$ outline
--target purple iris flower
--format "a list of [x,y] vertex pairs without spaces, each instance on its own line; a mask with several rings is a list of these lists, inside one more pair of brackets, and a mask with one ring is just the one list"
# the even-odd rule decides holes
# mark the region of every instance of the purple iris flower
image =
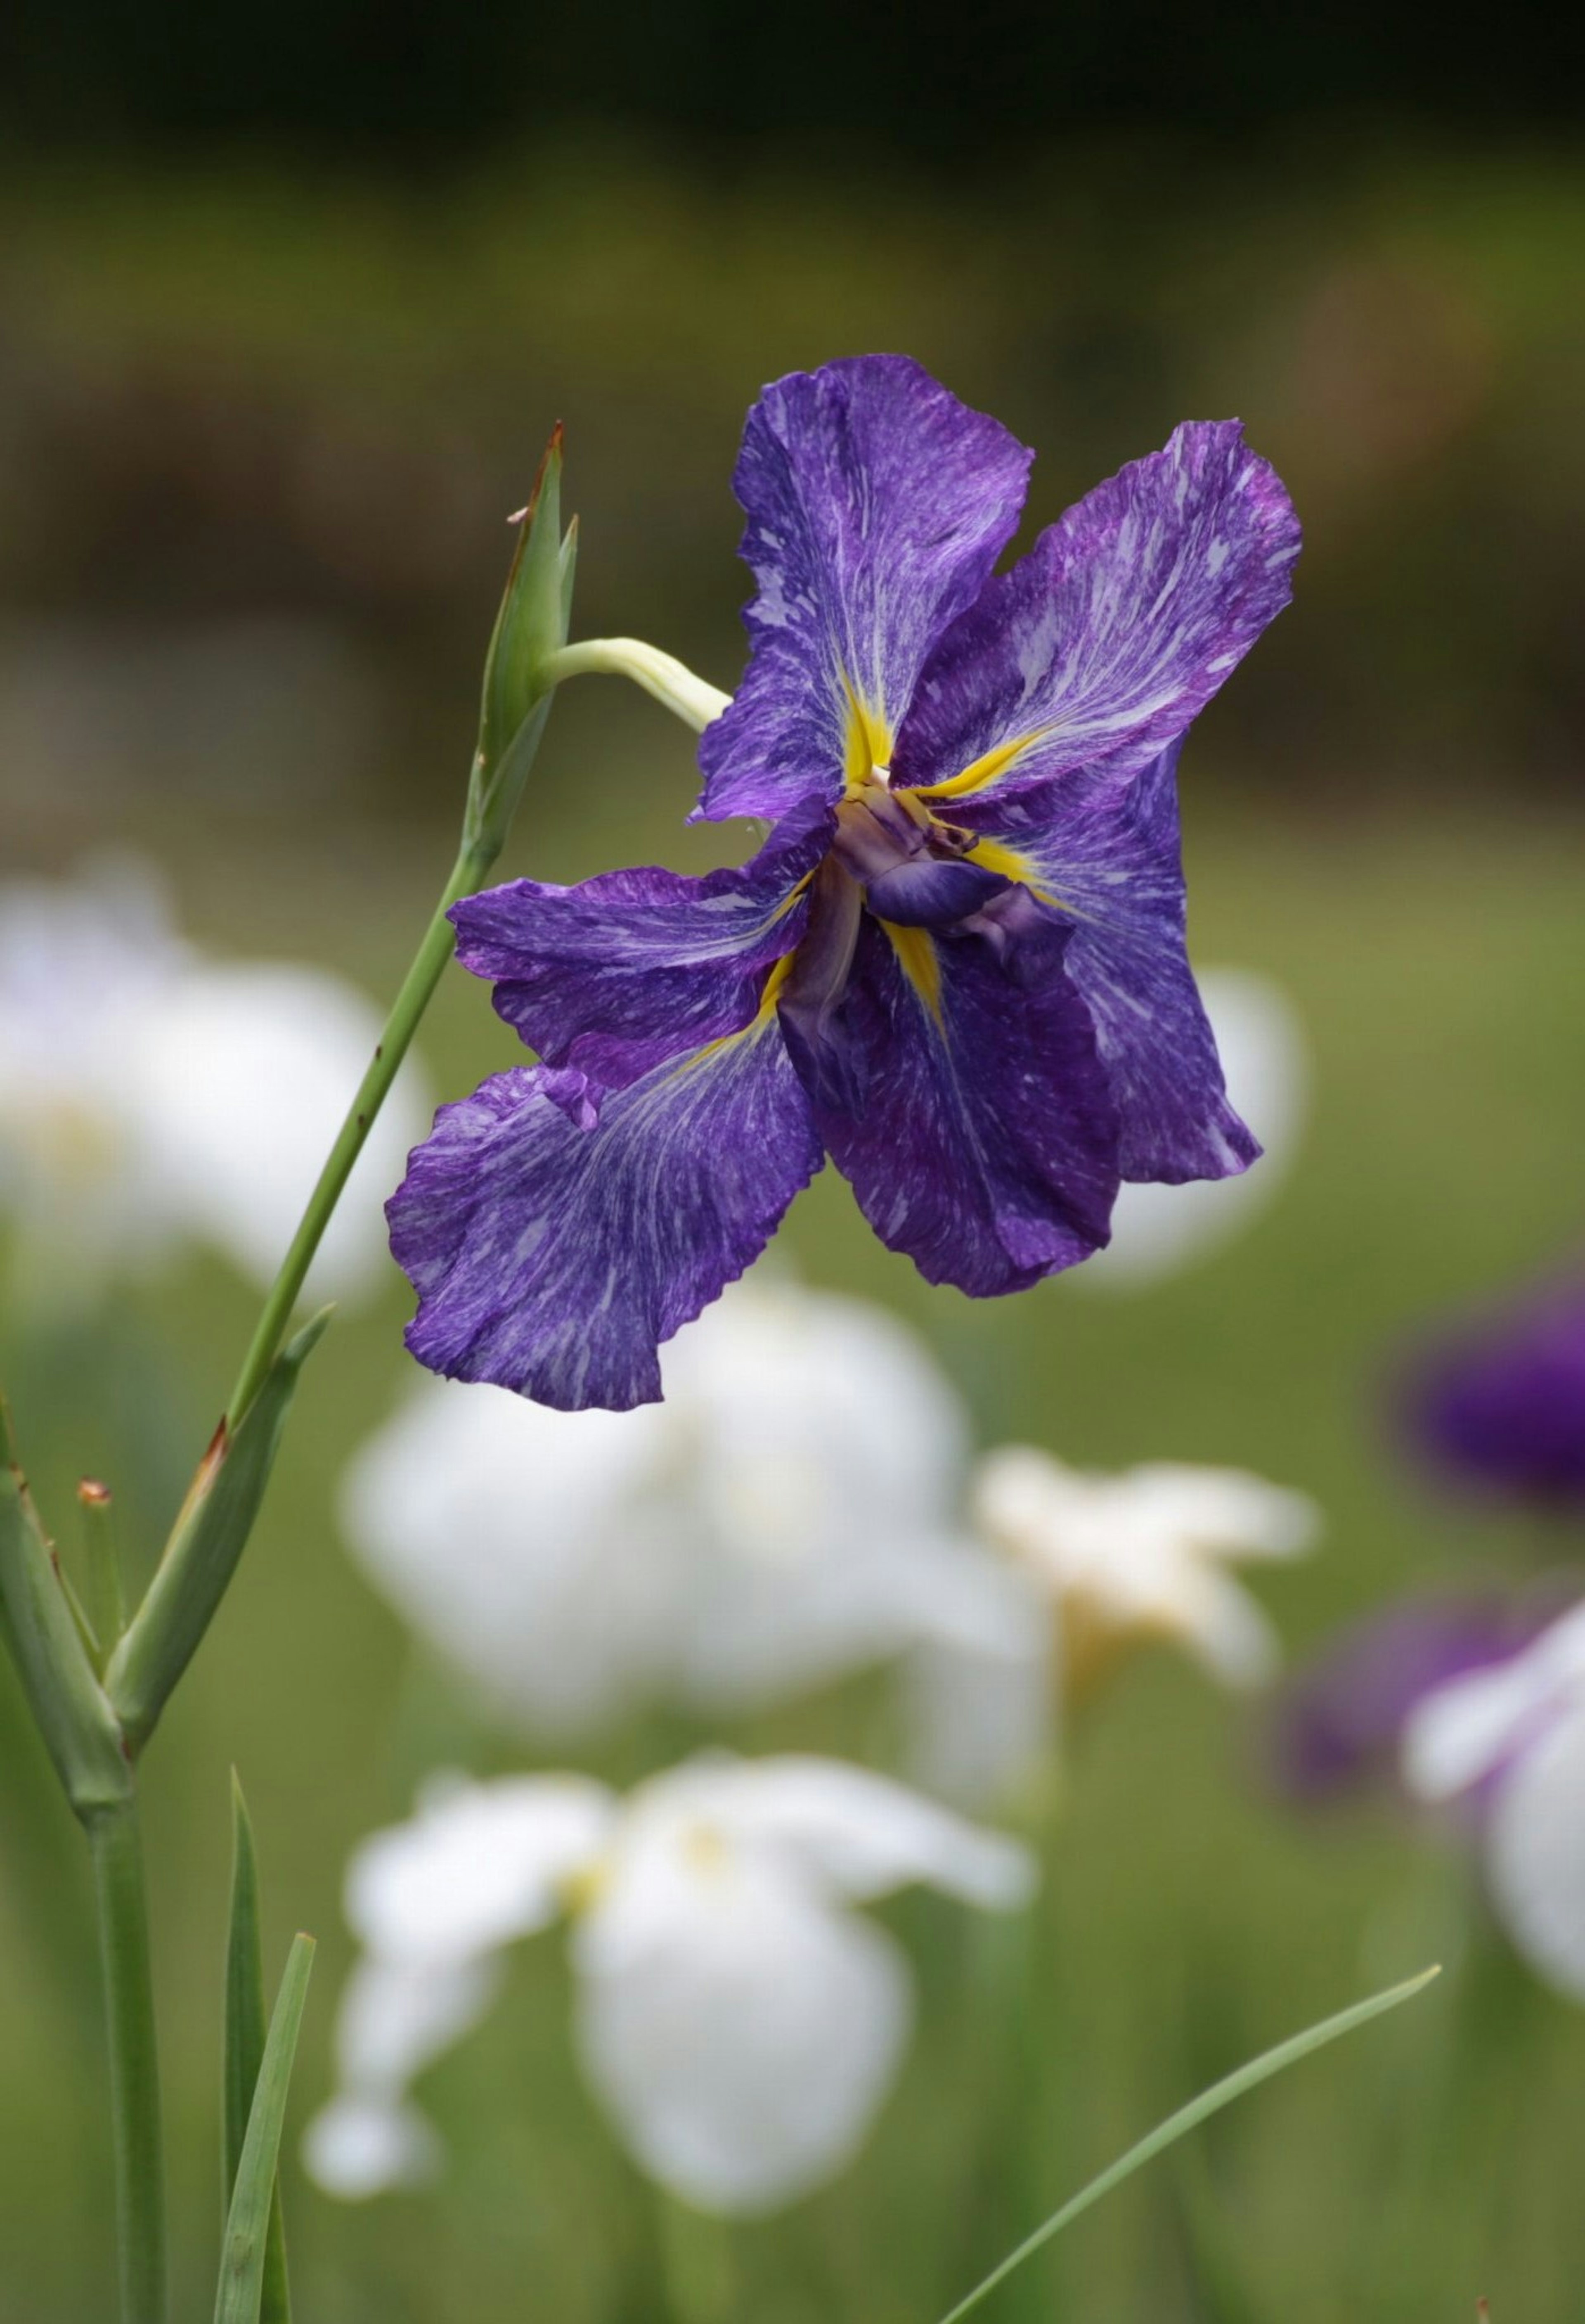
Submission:
[[1031,455],[905,357],[872,355],[778,382],[751,411],[735,478],[758,593],[747,613],[752,656],[737,697],[703,735],[701,817],[769,817],[772,833],[749,863],[695,879],[656,869],[613,872],[568,890],[521,880],[456,907],[459,954],[539,1058],[443,1111],[390,1207],[393,1248],[420,1296],[408,1344],[434,1370],[505,1384],[553,1406],[625,1408],[659,1395],[657,1347],[745,1269],[829,1154],[879,1235],[935,1281],[982,1296],[1021,1289],[1103,1246],[1120,1180],[1184,1181],[1240,1173],[1260,1150],[1232,1109],[1186,955],[1175,769],[1184,731],[1288,597],[1299,530],[1284,487],[1232,423],[1189,424],[1073,508],[1007,573],[991,569],[1018,522]]
[[1394,1784],[1405,1727],[1422,1700],[1450,1681],[1510,1660],[1546,1628],[1569,1600],[1572,1584],[1551,1582],[1518,1599],[1494,1590],[1421,1596],[1389,1606],[1344,1628],[1310,1664],[1284,1683],[1274,1708],[1271,1732],[1273,1772],[1278,1789],[1295,1800],[1320,1803],[1374,1784]]
[[1420,1450],[1460,1481],[1539,1504],[1579,1508],[1585,1505],[1585,1280],[1553,1286],[1507,1314],[1466,1332],[1422,1361],[1406,1398],[1408,1425]]

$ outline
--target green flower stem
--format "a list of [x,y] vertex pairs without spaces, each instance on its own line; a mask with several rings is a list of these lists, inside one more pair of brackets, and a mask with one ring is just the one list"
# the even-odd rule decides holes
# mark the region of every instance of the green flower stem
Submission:
[[696,732],[702,732],[728,708],[732,697],[696,676],[674,657],[639,640],[618,638],[580,641],[564,646],[548,656],[542,669],[552,686],[580,673],[625,676]]
[[452,905],[481,886],[499,852],[499,841],[475,837],[463,847],[387,1019],[372,1059],[326,1163],[263,1308],[226,1410],[226,1425],[234,1433],[257,1394],[274,1360],[307,1276],[337,1202],[452,954],[455,937],[447,915]]
[[158,2062],[143,1853],[135,1802],[130,1799],[88,1821],[107,2025],[115,2156],[122,2324],[168,2324],[163,2160]]

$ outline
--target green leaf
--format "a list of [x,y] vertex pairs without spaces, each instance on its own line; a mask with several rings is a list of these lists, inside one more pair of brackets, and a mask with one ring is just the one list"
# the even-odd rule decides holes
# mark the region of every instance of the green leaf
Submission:
[[300,1933],[293,1941],[264,2045],[226,2225],[215,2312],[215,2324],[261,2324],[276,2172],[289,2086],[314,1953],[313,1940]]
[[1309,2054],[1415,1996],[1441,1972],[1433,1966],[1417,1976],[1324,2020],[1234,2071],[1171,2116],[1061,2208],[995,2268],[943,2319],[943,2324],[959,2324],[1018,2267],[1102,2197],[1191,2130],[1253,2088]]
[[149,1588],[106,1668],[106,1688],[130,1745],[135,1750],[147,1741],[170,1693],[215,1615],[256,1520],[302,1366],[323,1333],[332,1311],[326,1309],[309,1322],[277,1357],[234,1434],[223,1420],[193,1480]]
[[131,1796],[133,1774],[116,1718],[97,1677],[51,1545],[38,1517],[16,1456],[8,1415],[0,1398],[0,1630],[15,1664],[32,1715],[75,1811],[86,1820]]
[[[226,1965],[226,2006],[223,2076],[223,2164],[225,2200],[227,2207],[233,2198],[265,2044],[265,2018],[256,1854],[251,1823],[235,1770],[232,1771],[233,1865]],[[277,2180],[271,2203],[260,2316],[261,2324],[290,2324],[290,2305],[280,2192]]]

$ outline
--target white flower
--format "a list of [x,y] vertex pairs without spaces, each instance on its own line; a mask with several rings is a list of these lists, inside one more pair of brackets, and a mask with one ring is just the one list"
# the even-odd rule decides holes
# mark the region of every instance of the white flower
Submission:
[[1243,1230],[1267,1206],[1287,1175],[1304,1128],[1308,1099],[1309,1059],[1303,1025],[1283,988],[1257,972],[1222,967],[1199,973],[1200,991],[1214,1032],[1231,1103],[1263,1144],[1263,1157],[1239,1176],[1179,1185],[1128,1183],[1121,1188],[1112,1213],[1112,1240],[1064,1279],[1083,1289],[1126,1291],[1148,1286],[1209,1255]]
[[431,1789],[412,1821],[367,1840],[348,1868],[347,1917],[367,1951],[344,2001],[337,2045],[343,2088],[307,2133],[305,2161],[321,2185],[349,2199],[418,2177],[436,2162],[434,2135],[406,2095],[410,2078],[488,2006],[493,1959],[504,1945],[572,1912],[577,2045],[588,2081],[641,2167],[677,2194],[705,2209],[748,2214],[780,2207],[839,2171],[862,2142],[896,2071],[910,2025],[911,1978],[896,1941],[850,1908],[917,1881],[991,1910],[1025,1902],[1036,1877],[1028,1852],[879,1775],[833,1761],[793,1757],[752,1762],[710,1755],[649,1781],[624,1800],[577,1775],[528,1776]]
[[1410,1793],[1433,1803],[1472,1794],[1479,1808],[1478,1827],[1492,1902],[1516,1947],[1544,1978],[1567,1996],[1585,2002],[1585,1604],[1566,1613],[1511,1659],[1448,1682],[1421,1699],[1405,1724],[1402,1769]]
[[[272,1278],[378,1037],[379,1019],[342,979],[306,965],[209,961],[177,936],[158,884],[138,865],[117,862],[91,867],[75,881],[13,881],[0,886],[0,1213],[10,1214],[27,1286],[57,1301],[89,1298],[119,1271],[151,1265],[183,1239],[211,1243],[262,1286]],[[312,1286],[341,1297],[364,1288],[382,1264],[384,1242],[380,1207],[425,1116],[410,1074],[389,1101],[327,1237]]]
[[368,1575],[502,1713],[530,1731],[575,1737],[650,1701],[720,1712],[759,1705],[936,1639],[971,1637],[1013,1659],[1040,1653],[1038,1609],[1027,1585],[965,1539],[957,1509],[965,1470],[965,1425],[957,1400],[911,1333],[881,1309],[759,1279],[735,1287],[664,1351],[665,1402],[624,1414],[556,1412],[497,1388],[426,1380],[352,1463],[343,1499],[344,1529]]
[[1225,1569],[1236,1560],[1289,1558],[1308,1548],[1318,1531],[1318,1512],[1307,1497],[1239,1471],[1158,1462],[1111,1476],[1076,1471],[1045,1452],[1013,1445],[993,1452],[981,1463],[973,1496],[975,1515],[985,1535],[1039,1581],[1058,1612],[1063,1666],[1070,1684],[1081,1684],[1129,1637],[1156,1636],[1178,1639],[1222,1683],[1243,1687],[1267,1679],[1278,1661],[1276,1636],[1259,1605]]

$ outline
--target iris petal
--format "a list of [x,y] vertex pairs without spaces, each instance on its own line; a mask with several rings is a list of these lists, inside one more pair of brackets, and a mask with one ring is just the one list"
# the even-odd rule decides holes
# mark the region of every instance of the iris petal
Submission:
[[1276,472],[1246,448],[1239,422],[1183,424],[1161,452],[1128,466],[1068,512],[1017,566],[993,580],[944,639],[922,673],[891,761],[894,779],[954,801],[1102,764],[1118,776],[1136,770],[1182,733],[1291,595],[1290,569],[1301,544],[1297,520]]
[[1021,1289],[1104,1244],[1116,1184],[1117,1118],[1086,1005],[1062,969],[1066,931],[1053,919],[1045,936],[1044,973],[1015,988],[989,937],[975,932],[938,939],[922,929],[888,928],[866,917],[843,1011],[859,1098],[853,1111],[840,1111],[817,1087],[810,1090],[816,1122],[872,1227],[889,1247],[908,1253],[926,1277],[981,1296]]
[[745,616],[752,647],[750,667],[733,704],[702,736],[703,816],[780,815],[806,797],[831,801],[885,758],[927,657],[954,620],[974,602],[1019,519],[1030,456],[997,421],[963,405],[909,358],[880,355],[834,363],[814,374],[794,374],[769,387],[750,414],[733,484],[749,520],[742,549],[760,587]]
[[757,1013],[768,968],[798,944],[807,908],[800,889],[828,845],[832,818],[819,807],[789,817],[748,863],[696,878],[657,868],[616,871],[568,888],[521,880],[464,900],[453,909],[460,959],[477,975],[496,980],[493,1003],[504,1019],[551,1065],[575,1065],[609,1087],[623,1086],[664,1060],[742,1028]]
[[1010,851],[1072,925],[1064,961],[1067,976],[1087,1003],[1120,1119],[1120,1167],[1124,1179],[1173,1182],[1234,1176],[1258,1157],[1259,1145],[1228,1102],[1215,1042],[1188,962],[1174,745],[1129,782],[1116,784],[1102,772],[1067,776],[1062,782],[961,803],[963,820],[996,835],[995,862]]
[[407,1343],[421,1362],[450,1377],[493,1381],[563,1409],[632,1407],[661,1395],[657,1346],[698,1313],[763,1249],[793,1197],[824,1159],[805,1095],[776,1028],[773,1005],[745,1031],[655,1067],[619,1092],[602,1091],[578,1072],[521,1069],[493,1077],[469,1099],[440,1110],[431,1139],[412,1155],[407,1179],[388,1205],[392,1250],[420,1296]]

